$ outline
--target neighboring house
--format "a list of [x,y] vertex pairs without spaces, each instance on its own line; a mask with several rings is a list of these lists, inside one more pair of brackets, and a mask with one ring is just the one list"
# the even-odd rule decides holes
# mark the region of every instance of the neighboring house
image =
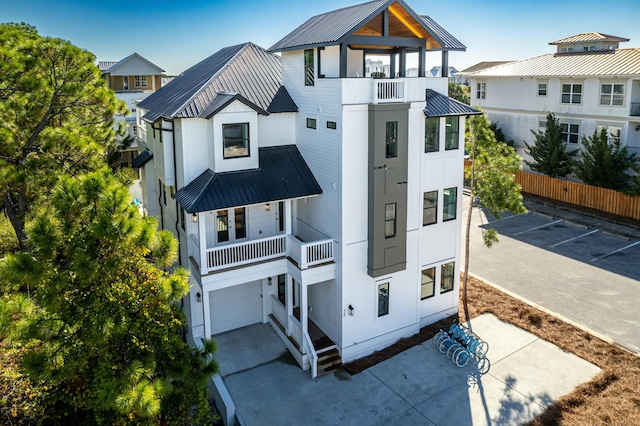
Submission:
[[138,138],[136,120],[136,104],[164,85],[161,74],[165,71],[138,54],[134,53],[119,61],[98,61],[98,66],[109,88],[115,91],[117,98],[125,102],[130,112],[127,117],[117,116],[115,121],[126,121],[129,126],[129,134],[133,139],[132,144],[126,149],[121,152],[120,163],[129,164],[138,154],[137,142]]
[[470,86],[470,79],[469,75],[475,72],[479,71],[499,65],[511,62],[512,61],[491,61],[489,62],[481,62],[463,70],[456,73],[456,83],[465,85]]
[[390,75],[390,65],[388,61],[386,62],[380,59],[366,59],[365,66],[365,76],[370,77],[374,73],[382,73],[382,75],[389,77]]
[[[479,112],[446,96],[447,78],[425,78],[425,51],[444,51],[466,49],[462,44],[428,17],[417,14],[401,0],[379,0],[314,16],[266,51],[251,43],[224,48],[191,68],[139,104],[139,113],[146,124],[143,140],[146,149],[139,157],[144,202],[148,214],[159,218],[160,226],[173,232],[180,239],[180,264],[190,271],[191,294],[184,301],[190,343],[254,323],[270,323],[302,367],[323,370],[317,354],[333,353],[330,364],[356,359],[418,332],[421,327],[458,312],[465,117]],[[405,63],[408,52],[420,56],[419,77],[407,78],[403,69],[389,69],[393,79],[364,78],[367,56],[382,53]]]
[[563,137],[570,148],[581,148],[581,136],[591,136],[595,130],[607,127],[611,142],[618,142],[633,152],[640,154],[640,48],[619,48],[619,43],[629,39],[597,33],[585,33],[548,43],[557,46],[557,52],[495,66],[471,73],[471,105],[482,107],[490,120],[499,123],[507,138],[514,140],[519,154],[528,159],[523,142],[533,143],[535,136],[530,132],[545,129],[547,113],[552,112],[563,126]]
[[429,76],[436,77],[448,77],[449,81],[449,82],[456,83],[460,83],[458,78],[456,77],[458,72],[456,68],[451,66],[448,67],[448,72],[446,76],[442,76],[442,67],[438,66],[433,66],[429,72]]

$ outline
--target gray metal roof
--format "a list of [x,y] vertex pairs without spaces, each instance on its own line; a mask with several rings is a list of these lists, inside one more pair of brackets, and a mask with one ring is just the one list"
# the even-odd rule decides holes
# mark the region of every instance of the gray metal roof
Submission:
[[427,89],[426,94],[426,107],[424,111],[425,116],[430,117],[479,115],[483,113],[482,112],[473,108],[466,104],[458,101],[431,89]]
[[224,48],[192,67],[140,102],[139,106],[147,111],[143,119],[152,122],[161,117],[169,119],[198,117],[207,118],[219,110],[218,106],[228,99],[216,99],[217,97],[238,94],[251,105],[255,105],[260,113],[267,111],[281,87],[282,80],[280,60],[278,56],[269,53],[252,42]]
[[133,168],[139,168],[143,166],[149,161],[153,158],[153,152],[148,149],[147,149],[135,157],[132,161],[131,166]]
[[421,15],[420,17],[425,24],[428,30],[443,46],[441,50],[454,51],[462,51],[466,50],[466,46],[459,41],[431,18],[425,15]]
[[640,49],[636,48],[610,50],[547,54],[518,61],[511,62],[469,74],[472,78],[493,77],[541,77],[545,78],[554,77],[611,76],[640,76]]
[[431,34],[442,47],[442,50],[463,50],[467,48],[429,17],[417,15],[403,0],[375,0],[365,3],[343,8],[315,16],[309,19],[271,47],[268,51],[282,51],[338,44],[345,37],[350,35],[380,13],[391,4],[397,3],[416,18],[417,22],[423,25],[424,29]]
[[550,45],[566,44],[577,43],[590,42],[603,41],[626,42],[630,39],[594,32],[589,32],[587,33],[583,33],[557,40],[547,43]]
[[216,173],[208,169],[186,186],[177,191],[174,198],[187,213],[192,213],[265,203],[317,195],[323,193],[321,188],[295,145],[264,147],[259,149],[259,168],[239,171]]
[[133,58],[137,58],[142,61],[146,63],[150,66],[157,69],[158,73],[159,74],[165,71],[137,53],[134,53],[118,61],[98,61],[98,69],[104,73],[111,72]]

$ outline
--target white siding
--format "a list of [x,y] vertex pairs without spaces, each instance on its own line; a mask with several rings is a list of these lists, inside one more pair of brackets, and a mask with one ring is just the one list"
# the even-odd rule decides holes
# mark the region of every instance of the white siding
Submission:
[[272,146],[291,145],[296,143],[295,132],[296,113],[275,113],[268,116],[258,115],[258,129],[260,137],[259,139],[260,147]]
[[[258,168],[258,148],[260,145],[260,134],[258,130],[258,119],[256,111],[248,107],[239,101],[235,101],[228,106],[213,117],[213,152],[215,168],[215,173],[237,170],[253,169]],[[230,123],[243,123],[248,121],[250,138],[249,157],[223,159],[223,150],[222,125]]]

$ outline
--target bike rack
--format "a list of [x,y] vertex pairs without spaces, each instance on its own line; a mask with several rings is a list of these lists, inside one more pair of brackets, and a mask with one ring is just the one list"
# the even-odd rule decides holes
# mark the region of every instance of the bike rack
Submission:
[[434,345],[438,348],[441,353],[446,353],[448,359],[451,359],[453,363],[460,367],[464,367],[468,362],[470,358],[475,358],[479,360],[485,359],[489,348],[488,343],[481,338],[467,327],[455,321],[454,321],[448,330],[441,329],[433,338]]

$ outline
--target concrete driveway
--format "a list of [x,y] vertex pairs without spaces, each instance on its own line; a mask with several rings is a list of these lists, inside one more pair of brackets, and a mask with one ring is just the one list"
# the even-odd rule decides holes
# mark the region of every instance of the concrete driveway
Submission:
[[474,361],[462,368],[457,367],[435,348],[431,339],[354,376],[341,371],[312,382],[309,372],[300,369],[268,324],[254,326],[215,336],[219,349],[217,356],[223,380],[235,404],[241,424],[254,425],[456,425],[512,425],[527,422],[539,414],[558,397],[568,393],[577,385],[591,379],[601,370],[589,363],[489,314],[471,320],[474,332],[489,343],[490,371],[481,375]]
[[[615,225],[568,210],[559,209],[534,203],[527,203],[531,213],[514,217],[507,213],[498,221],[480,211],[474,212],[471,231],[470,272],[537,305],[547,309],[580,326],[601,335],[634,352],[640,352],[640,309],[640,229]],[[499,231],[501,241],[490,248],[483,246],[481,234],[482,227],[489,225]],[[465,212],[470,197],[464,197]]]

